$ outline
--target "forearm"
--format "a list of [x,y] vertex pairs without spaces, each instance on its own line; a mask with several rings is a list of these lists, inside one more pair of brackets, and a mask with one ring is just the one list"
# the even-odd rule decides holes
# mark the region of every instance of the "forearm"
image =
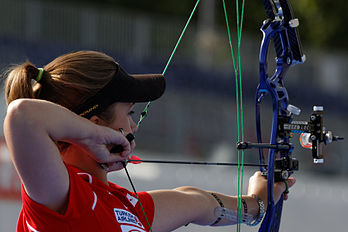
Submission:
[[17,128],[23,131],[27,130],[32,133],[36,133],[38,132],[47,134],[54,141],[62,140],[77,141],[89,137],[96,129],[95,125],[87,120],[77,115],[65,108],[56,104],[47,101],[28,99],[20,99],[11,103],[8,108],[7,115],[4,122],[6,127],[11,129],[12,131],[17,129]]
[[[216,201],[215,206],[213,206],[215,214],[214,213],[215,221],[210,224],[216,226],[236,224],[238,223],[238,220],[247,219],[249,220],[249,222],[258,217],[260,211],[260,207],[257,201],[254,197],[247,195],[242,195],[240,199],[236,196],[228,196],[223,194],[212,192],[211,195],[215,195],[215,199]],[[238,200],[240,200],[240,214],[238,212]],[[219,208],[221,210],[216,210]]]
[[[155,205],[154,231],[168,231],[173,230],[185,224],[192,223],[202,225],[211,225],[217,220],[220,215],[216,215],[215,211],[218,207],[222,207],[218,201],[213,197],[212,192],[222,202],[223,207],[234,212],[237,212],[237,197],[233,196],[229,196],[222,194],[191,187],[181,187],[174,190],[167,190],[151,191],[150,193],[153,198]],[[250,196],[243,195],[243,198],[246,202],[248,210],[248,215],[255,217],[259,214],[259,207],[257,201]],[[215,226],[236,224],[237,220],[233,221],[225,219],[221,219]],[[241,212],[244,212],[243,207]]]
[[[215,192],[211,191],[206,191],[194,188],[187,188],[185,187],[180,189],[186,192],[195,194],[201,198],[198,202],[202,208],[197,208],[197,212],[203,212],[192,222],[201,225],[229,225],[237,223],[237,219],[227,219],[215,210],[218,208],[224,208],[234,215],[236,215],[238,210],[237,208],[238,196],[230,196]],[[249,216],[253,218],[258,216],[259,212],[259,206],[256,200],[252,196],[244,195],[241,197],[245,201],[245,205],[241,203],[241,211],[243,215],[245,207]],[[221,217],[221,219],[217,218]]]
[[[130,145],[126,138],[120,133],[110,128],[99,126],[77,115],[65,108],[55,104],[43,100],[23,99],[13,101],[9,106],[4,123],[4,132],[6,141],[14,164],[28,194],[32,199],[55,210],[60,209],[60,206],[64,205],[69,189],[69,176],[55,141],[67,141],[70,143],[79,145],[86,152],[78,152],[84,160],[92,157],[95,161],[104,163],[120,161],[130,152]],[[125,149],[116,155],[110,154],[107,145],[120,145]],[[71,152],[66,155],[72,155]]]

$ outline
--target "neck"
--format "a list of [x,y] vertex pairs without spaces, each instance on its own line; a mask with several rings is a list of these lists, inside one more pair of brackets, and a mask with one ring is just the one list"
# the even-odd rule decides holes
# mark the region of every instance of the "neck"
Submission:
[[100,180],[107,185],[108,185],[107,174],[107,172],[93,159],[83,150],[75,147],[74,145],[71,145],[65,153],[64,151],[63,158],[64,162],[68,164],[78,168],[94,176]]

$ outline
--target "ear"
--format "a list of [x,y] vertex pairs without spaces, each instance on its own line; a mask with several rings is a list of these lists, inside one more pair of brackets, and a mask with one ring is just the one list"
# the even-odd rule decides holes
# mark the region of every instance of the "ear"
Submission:
[[89,120],[94,123],[98,125],[105,125],[104,119],[103,121],[100,117],[99,117],[95,115],[93,115]]

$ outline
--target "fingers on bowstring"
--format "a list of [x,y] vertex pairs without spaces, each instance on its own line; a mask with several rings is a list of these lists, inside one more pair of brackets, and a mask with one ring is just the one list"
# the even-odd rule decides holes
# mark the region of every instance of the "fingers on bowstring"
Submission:
[[125,156],[129,154],[130,152],[131,154],[131,147],[130,140],[129,142],[125,135],[121,135],[124,137],[119,138],[116,142],[115,144],[118,144],[114,147],[118,147],[121,146],[121,148],[116,149],[113,151],[110,152],[114,153],[120,153],[121,156]]

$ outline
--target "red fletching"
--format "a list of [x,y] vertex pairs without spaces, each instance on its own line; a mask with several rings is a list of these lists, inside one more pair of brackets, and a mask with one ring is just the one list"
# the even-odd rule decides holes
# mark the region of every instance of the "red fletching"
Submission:
[[141,159],[137,156],[133,155],[132,155],[129,160],[128,162],[134,164],[138,164],[142,163]]

